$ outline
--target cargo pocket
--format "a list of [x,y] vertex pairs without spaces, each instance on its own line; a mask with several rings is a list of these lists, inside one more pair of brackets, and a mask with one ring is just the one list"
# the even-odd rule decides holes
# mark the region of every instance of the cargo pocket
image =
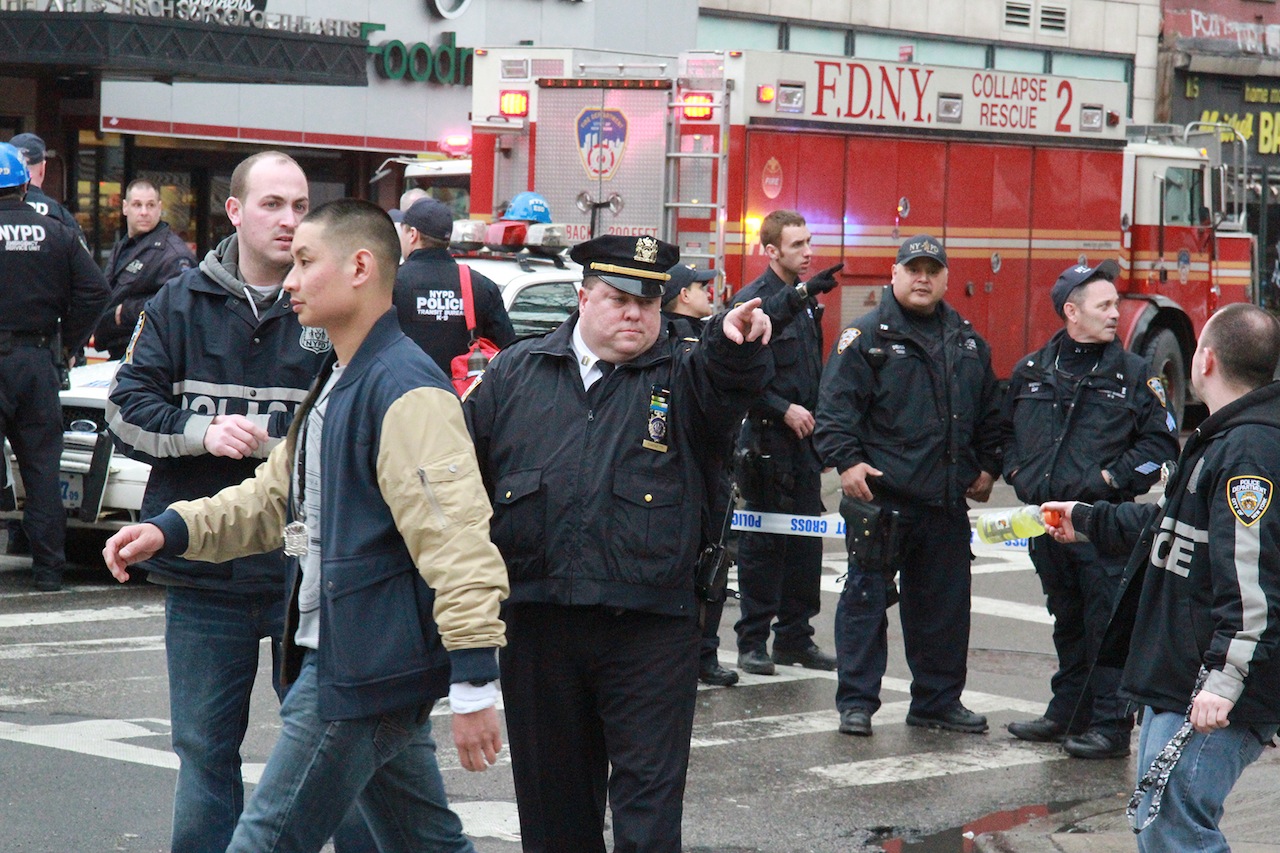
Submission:
[[[673,574],[667,581],[674,581],[679,567],[673,567],[673,559],[680,554],[683,546],[683,486],[679,480],[656,476],[651,472],[642,472],[620,469],[615,473],[613,489],[614,501],[608,534],[610,557],[619,578],[629,582],[652,582],[659,579],[654,575]],[[665,572],[662,564],[668,564]]]
[[[398,676],[426,659],[426,641],[413,604],[405,604],[415,601],[415,586],[420,580],[412,565],[404,563],[401,554],[365,555],[332,561],[326,575],[323,591],[329,626],[350,626],[367,624],[371,614],[379,614],[376,631],[350,632],[342,643],[330,643],[326,648],[331,654],[333,681],[337,685],[368,683]],[[343,571],[343,563],[355,564]]]
[[545,514],[546,498],[541,486],[541,469],[528,469],[505,474],[497,481],[493,498],[493,518],[491,524],[491,538],[501,552],[512,580],[540,576],[543,563],[546,518]]
[[485,512],[485,498],[481,481],[470,452],[460,452],[420,466],[416,472],[429,509],[426,515],[426,524],[435,531],[443,531],[456,524],[478,517]]

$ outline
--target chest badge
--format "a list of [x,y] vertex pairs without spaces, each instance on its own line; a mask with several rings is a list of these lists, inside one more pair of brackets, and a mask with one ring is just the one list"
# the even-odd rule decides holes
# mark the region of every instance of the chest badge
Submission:
[[125,267],[125,271],[135,274],[141,271],[145,264],[140,260],[135,260],[131,262]]
[[1250,527],[1262,518],[1269,507],[1273,486],[1271,480],[1254,476],[1236,476],[1227,481],[1227,496],[1232,513],[1246,527]]
[[302,348],[317,354],[329,351],[332,345],[325,330],[320,327],[303,327],[299,340],[299,344]]
[[668,418],[670,395],[670,391],[658,385],[653,385],[651,393],[651,397],[646,424],[646,437],[642,444],[644,448],[665,453],[668,449]]

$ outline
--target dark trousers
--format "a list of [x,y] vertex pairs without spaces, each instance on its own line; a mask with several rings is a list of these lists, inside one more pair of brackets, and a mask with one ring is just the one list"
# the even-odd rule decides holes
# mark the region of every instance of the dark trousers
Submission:
[[[959,701],[966,679],[970,621],[971,558],[968,517],[963,509],[924,508],[905,511],[901,524],[903,547],[899,566],[900,610],[906,658],[912,673],[911,711],[934,716]],[[887,663],[887,619],[886,590],[890,580],[880,573],[865,572],[851,559],[846,585],[839,599],[835,619],[835,639],[838,668],[837,707],[840,711],[857,708],[873,713],[879,709],[881,684]]]
[[59,471],[63,445],[62,417],[59,396],[60,382],[50,351],[45,348],[18,346],[6,355],[0,355],[0,434],[8,439],[16,457],[26,496],[22,525],[30,546],[34,569],[62,570],[65,561],[66,513],[62,503]]
[[700,667],[709,667],[714,664],[718,664],[718,651],[720,640],[718,632],[726,600],[722,599],[717,602],[703,604],[703,624],[699,646]]
[[1077,732],[1091,728],[1126,732],[1132,729],[1133,721],[1127,702],[1117,695],[1122,672],[1120,668],[1096,667],[1090,680],[1090,667],[1096,657],[1116,600],[1127,557],[1102,555],[1090,543],[1060,544],[1044,536],[1030,540],[1029,551],[1046,597],[1048,610],[1054,617],[1053,639],[1058,658],[1058,669],[1050,681],[1053,694],[1045,716]]
[[[743,532],[739,539],[738,572],[741,617],[735,625],[739,652],[765,651],[772,624],[775,649],[803,650],[812,644],[813,629],[809,621],[819,613],[823,542],[821,538],[764,533]],[[778,486],[770,501],[747,501],[745,509],[753,511],[794,513],[800,515],[820,515],[824,509],[821,499],[820,472],[803,470],[794,472],[794,485],[789,489]]]
[[603,834],[606,800],[611,808],[615,853],[680,853],[681,818],[696,696],[699,631],[694,617],[672,617],[602,608],[518,603],[505,611],[508,644],[500,653],[502,686],[524,853],[605,853]]

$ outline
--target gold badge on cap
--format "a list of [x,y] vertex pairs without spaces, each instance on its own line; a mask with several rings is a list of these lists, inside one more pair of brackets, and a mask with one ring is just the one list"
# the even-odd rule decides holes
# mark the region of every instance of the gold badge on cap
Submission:
[[643,263],[655,263],[657,259],[658,249],[658,243],[655,237],[648,236],[638,237],[636,241],[634,260]]

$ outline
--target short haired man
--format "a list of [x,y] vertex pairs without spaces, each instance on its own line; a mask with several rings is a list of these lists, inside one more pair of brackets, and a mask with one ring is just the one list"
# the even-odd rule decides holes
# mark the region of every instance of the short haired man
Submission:
[[[417,202],[431,197],[427,190],[420,187],[411,187],[403,192],[400,197],[398,205],[399,212],[405,212]],[[396,219],[393,215],[393,221]]]
[[[292,265],[290,250],[296,226],[308,209],[308,183],[299,164],[282,152],[266,151],[247,157],[233,171],[225,209],[236,232],[208,253],[200,264],[164,285],[145,305],[112,386],[106,412],[111,430],[126,453],[153,465],[141,508],[144,516],[156,516],[174,501],[205,497],[248,478],[275,445],[280,442],[331,346],[322,329],[301,327],[281,286]],[[244,805],[240,754],[262,638],[271,637],[274,658],[284,626],[284,556],[278,549],[211,564],[167,553],[145,563],[149,581],[166,586],[165,646],[168,664],[173,747],[180,760],[175,796],[172,849],[208,853],[224,851]]]
[[[779,210],[766,215],[760,227],[760,242],[770,263],[762,275],[734,296],[735,305],[759,297],[778,330],[769,350],[775,371],[764,393],[752,402],[738,438],[738,457],[758,470],[738,476],[746,509],[816,516],[824,511],[821,496],[821,464],[814,450],[812,437],[822,366],[820,307],[814,298],[804,298],[798,311],[784,300],[807,273],[812,259],[811,235],[804,218],[795,211]],[[815,645],[811,621],[820,611],[822,539],[743,531],[738,541],[738,574],[741,616],[736,624],[739,669],[753,674],[774,675],[777,664],[794,664],[818,670],[835,670],[836,660]],[[786,319],[771,307],[775,304],[786,308]],[[771,629],[774,637],[772,655],[767,648]],[[753,482],[762,484],[758,490],[747,485]]]
[[[472,340],[466,321],[459,264],[448,251],[453,219],[450,209],[436,200],[428,198],[416,202],[403,214],[400,228],[405,260],[397,272],[394,301],[402,329],[450,376],[452,359],[466,352]],[[497,285],[472,269],[469,274],[476,336],[487,338],[499,347],[507,346],[516,337]]]
[[43,139],[33,133],[22,133],[14,136],[9,142],[21,151],[26,161],[29,175],[29,186],[26,196],[26,203],[41,214],[57,220],[73,232],[83,247],[89,249],[83,231],[74,216],[63,204],[44,193],[42,188],[47,168],[47,149]]
[[[1120,300],[1113,282],[1120,267],[1108,259],[1094,266],[1079,263],[1063,271],[1048,294],[1064,325],[1043,348],[1022,358],[1013,371],[1002,412],[1007,427],[1003,461],[1004,476],[1023,503],[1037,505],[1053,498],[1126,501],[1146,492],[1159,478],[1162,463],[1176,458],[1180,450],[1173,419],[1165,408],[1164,389],[1143,357],[1127,351],[1116,337]],[[1041,718],[1009,723],[1009,732],[1022,740],[1062,742],[1068,754],[1082,759],[1127,756],[1133,719],[1127,702],[1118,696],[1120,670],[1101,666],[1090,672],[1116,599],[1126,555],[1102,555],[1092,543],[1060,544],[1045,536],[1029,540],[1029,551],[1054,618],[1053,638],[1059,665],[1051,682],[1053,697]]]
[[136,179],[127,185],[122,204],[127,233],[114,244],[107,266],[108,280],[112,288],[111,298],[94,332],[94,347],[109,354],[112,359],[123,358],[130,336],[145,303],[164,283],[191,268],[195,263],[194,255],[188,246],[162,219],[163,209],[159,189],[148,179]]
[[768,318],[751,301],[712,321],[696,346],[664,330],[658,307],[668,270],[679,256],[675,247],[650,237],[606,236],[580,244],[570,253],[585,271],[577,312],[544,338],[522,340],[497,355],[463,406],[494,507],[493,536],[507,563],[512,593],[504,612],[509,644],[499,657],[522,843],[527,853],[602,853],[607,791],[616,852],[675,853],[681,849],[681,814],[696,694],[699,638],[693,572],[700,540],[700,513],[712,488],[701,450],[725,434],[767,375]]
[[[966,498],[986,502],[1000,468],[999,397],[988,345],[944,299],[948,280],[947,254],[940,241],[924,233],[902,242],[879,305],[843,331],[824,371],[814,441],[824,463],[839,470],[843,495],[900,512],[901,552],[891,567],[901,572],[900,613],[906,657],[913,676],[907,725],[983,734],[988,720],[960,703],[967,675],[970,616],[970,534]],[[892,603],[893,577],[851,558],[848,577],[834,617],[838,666],[837,704],[842,733],[869,737],[887,661],[887,607]]]
[[681,333],[688,333],[695,337],[700,336],[703,325],[702,321],[713,313],[712,294],[709,283],[715,280],[717,273],[715,269],[701,269],[689,264],[677,264],[667,271],[671,278],[665,283],[662,299],[662,312],[665,319],[679,323]]
[[253,478],[204,500],[176,503],[150,523],[127,528],[109,541],[105,555],[116,577],[127,580],[126,565],[161,551],[216,563],[285,546],[292,556],[287,589],[290,629],[284,638],[282,732],[227,851],[319,851],[354,802],[365,816],[381,849],[474,851],[445,797],[431,733],[431,704],[447,693],[454,710],[453,731],[461,763],[468,770],[484,770],[495,761],[502,744],[497,712],[497,647],[504,643],[498,604],[508,590],[503,562],[489,535],[490,509],[458,401],[442,373],[399,329],[390,301],[398,255],[393,225],[384,212],[367,202],[342,198],[311,211],[293,234],[294,267],[284,285],[300,323],[325,329],[334,346],[284,445],[278,445]]
[[[33,561],[33,581],[37,591],[59,590],[65,561],[66,512],[62,504],[59,480],[63,441],[59,369],[67,357],[53,345],[61,329],[63,349],[78,353],[109,294],[104,276],[70,230],[24,203],[29,175],[22,154],[12,145],[0,143],[0,224],[6,237],[0,240],[0,448],[6,435],[16,456],[26,496],[21,525],[25,531]],[[10,537],[19,525],[10,525]],[[8,458],[0,461],[7,468]]]
[[[1243,771],[1275,736],[1280,716],[1280,512],[1271,513],[1280,476],[1280,384],[1272,380],[1280,360],[1280,324],[1262,308],[1235,303],[1217,311],[1204,326],[1191,365],[1191,385],[1210,412],[1186,443],[1160,504],[1051,502],[1042,507],[1063,513],[1063,524],[1050,530],[1057,542],[1070,543],[1081,533],[1103,551],[1130,552],[1115,615],[1104,638],[1099,664],[1124,666],[1119,695],[1144,706],[1136,775],[1141,779],[1171,741],[1187,737],[1168,776],[1158,816],[1137,837],[1139,852],[1228,849],[1218,825],[1224,800]],[[1145,820],[1155,789],[1144,795],[1137,814]],[[1183,733],[1184,713],[1192,730]]]

